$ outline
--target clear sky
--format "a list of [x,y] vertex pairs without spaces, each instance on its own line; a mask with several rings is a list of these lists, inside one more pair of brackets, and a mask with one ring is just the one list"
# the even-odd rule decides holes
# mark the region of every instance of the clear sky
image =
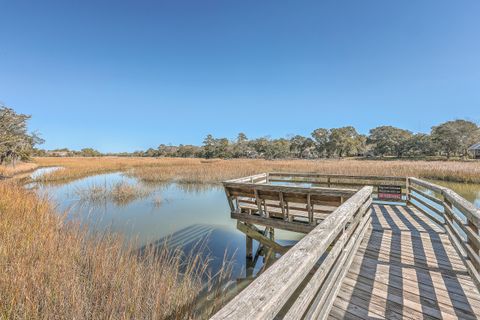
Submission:
[[166,144],[200,144],[207,133],[233,139],[241,130],[251,138],[262,136],[280,137],[295,134],[309,135],[314,128],[353,125],[363,134],[373,127],[384,124],[399,126],[417,132],[428,132],[431,126],[457,117],[480,122],[480,0],[400,0],[252,1],[248,0],[136,1],[47,1],[0,0],[0,101],[24,113],[32,114],[31,127],[39,131],[46,140],[45,148],[69,147],[75,149],[92,146],[102,151],[131,151]]

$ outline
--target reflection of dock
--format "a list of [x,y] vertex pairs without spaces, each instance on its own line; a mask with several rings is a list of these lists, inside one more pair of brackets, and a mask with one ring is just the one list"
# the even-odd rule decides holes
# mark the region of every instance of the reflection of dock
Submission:
[[[231,216],[238,220],[237,228],[246,234],[247,260],[254,261],[258,255],[251,250],[253,239],[263,245],[273,264],[213,317],[213,319],[389,319],[448,319],[480,319],[480,233],[480,210],[451,190],[416,178],[349,177],[315,174],[264,174],[230,181],[224,184],[231,211]],[[275,243],[274,228],[305,232],[306,236],[290,249]],[[332,188],[333,185],[351,186],[357,190]],[[330,212],[315,212],[327,205],[333,207]],[[326,183],[331,186],[318,188],[312,186]],[[300,216],[294,212],[300,209],[307,214]]]
[[172,248],[185,247],[193,243],[201,243],[205,241],[213,231],[214,227],[207,225],[195,224],[175,232],[170,235],[164,237],[149,244],[147,246],[158,248],[162,248],[166,246]]

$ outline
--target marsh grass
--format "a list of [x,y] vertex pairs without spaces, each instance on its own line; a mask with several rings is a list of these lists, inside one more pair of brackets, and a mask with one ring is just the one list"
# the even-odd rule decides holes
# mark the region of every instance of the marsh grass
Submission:
[[52,208],[48,198],[39,196],[12,182],[2,182],[0,189],[0,318],[9,319],[183,319],[200,317],[197,306],[199,293],[205,290],[205,279],[208,272],[208,259],[199,253],[186,256],[179,250],[169,250],[165,245],[161,248],[146,248],[141,255],[134,253],[135,244],[126,245],[119,235],[109,233],[93,234],[74,222],[68,222]]
[[412,176],[447,181],[480,183],[480,161],[417,161],[395,160],[384,161],[380,160],[356,160],[352,159],[336,160],[278,160],[274,161],[245,159],[225,160],[215,159],[211,160],[197,159],[167,158],[134,158],[104,157],[102,158],[36,158],[35,161],[41,166],[60,166],[66,168],[45,175],[41,178],[43,182],[68,181],[101,173],[112,172],[125,172],[129,175],[145,182],[159,182],[174,181],[182,183],[216,183],[229,179],[258,173],[275,171],[306,172],[316,172],[328,174],[365,175],[388,176]]
[[34,170],[38,167],[38,163],[28,162],[21,162],[23,163],[19,163],[14,166],[10,165],[0,165],[0,177],[6,177],[8,178],[17,175],[33,171]]
[[152,191],[143,186],[139,184],[131,184],[124,181],[120,181],[122,182],[115,183],[112,187],[110,192],[110,196],[113,202],[119,205],[127,204],[135,200],[147,197]]
[[106,201],[109,193],[107,187],[103,185],[92,184],[85,188],[75,188],[75,194],[79,199],[80,202],[86,204],[95,204]]
[[155,208],[157,208],[161,207],[164,202],[165,202],[164,200],[160,195],[156,195],[153,199],[153,204]]
[[75,189],[75,194],[79,199],[79,203],[83,205],[98,205],[103,203],[106,201],[110,201],[120,206],[126,205],[133,201],[147,197],[152,193],[152,190],[139,183],[130,183],[123,180],[110,185],[104,184],[92,184],[84,188],[80,187]]

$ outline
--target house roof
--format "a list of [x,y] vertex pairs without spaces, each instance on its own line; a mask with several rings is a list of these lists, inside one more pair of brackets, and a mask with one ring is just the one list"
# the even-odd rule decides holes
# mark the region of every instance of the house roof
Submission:
[[478,143],[477,143],[469,147],[468,150],[480,150],[480,142]]

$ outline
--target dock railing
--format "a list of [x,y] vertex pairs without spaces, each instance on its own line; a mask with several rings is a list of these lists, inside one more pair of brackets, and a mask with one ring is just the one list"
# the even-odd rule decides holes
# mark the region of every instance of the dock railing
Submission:
[[346,274],[363,237],[369,225],[373,188],[368,185],[353,194],[275,263],[257,278],[246,288],[216,314],[211,319],[273,319],[281,312],[287,319],[299,319],[306,315],[310,317],[321,318],[328,314],[340,287],[339,284]]
[[452,190],[442,186],[416,178],[410,177],[407,181],[408,202],[438,224],[443,226],[451,241],[457,251],[462,258],[470,274],[476,283],[477,287],[480,287],[480,238],[479,234],[480,222],[480,210],[476,208],[473,204],[462,197]]
[[241,184],[243,183],[276,185],[283,184],[303,186],[310,188],[311,186],[331,188],[351,188],[356,187],[357,189],[367,185],[374,187],[374,194],[378,194],[378,187],[385,186],[394,185],[401,188],[401,201],[405,199],[407,194],[407,178],[395,176],[373,176],[369,175],[365,176],[355,175],[328,174],[316,173],[269,172],[237,179],[233,179],[225,182],[227,184],[232,183]]
[[359,188],[367,185],[373,187],[373,195],[376,201],[379,197],[382,188],[388,191],[392,188],[396,191],[395,198],[385,200],[405,203],[407,192],[407,183],[405,177],[350,176],[328,174],[306,173],[271,172],[231,180],[223,182],[231,212],[231,217],[251,223],[265,223],[265,219],[272,218],[276,219],[268,221],[270,226],[277,227],[292,231],[307,233],[347,199],[357,192]]
[[401,186],[405,189],[406,185],[406,177],[386,176],[371,176],[349,175],[333,174],[311,173],[300,173],[278,172],[266,173],[267,182],[279,182],[302,183],[309,183],[326,185],[328,187],[341,185],[342,186],[362,186],[369,185],[375,187],[382,185],[389,185],[393,183]]
[[[306,236],[290,249],[215,315],[211,319],[272,319],[276,318],[295,319],[323,319],[327,317],[338,291],[364,236],[370,225],[372,203],[375,199],[375,193],[382,186],[397,186],[393,193],[401,191],[401,199],[405,204],[413,206],[422,214],[428,217],[445,231],[478,288],[480,288],[480,210],[467,200],[448,188],[416,178],[328,175],[307,173],[265,173],[259,175],[227,181],[224,184],[233,218],[241,218],[250,223],[255,223],[260,215],[268,216],[273,201],[279,203],[285,219],[279,227],[287,230],[293,222],[288,220],[288,212],[284,211],[290,202],[304,205],[304,210],[308,211],[309,223],[304,224]],[[316,205],[336,205],[318,221],[318,225],[312,223],[311,216],[318,214]],[[245,213],[245,208],[240,203],[246,199],[251,199],[254,205],[252,211]],[[338,189],[338,185],[345,186],[359,186],[355,189]],[[332,188],[317,187],[326,184]],[[246,220],[251,216],[253,221]]]

